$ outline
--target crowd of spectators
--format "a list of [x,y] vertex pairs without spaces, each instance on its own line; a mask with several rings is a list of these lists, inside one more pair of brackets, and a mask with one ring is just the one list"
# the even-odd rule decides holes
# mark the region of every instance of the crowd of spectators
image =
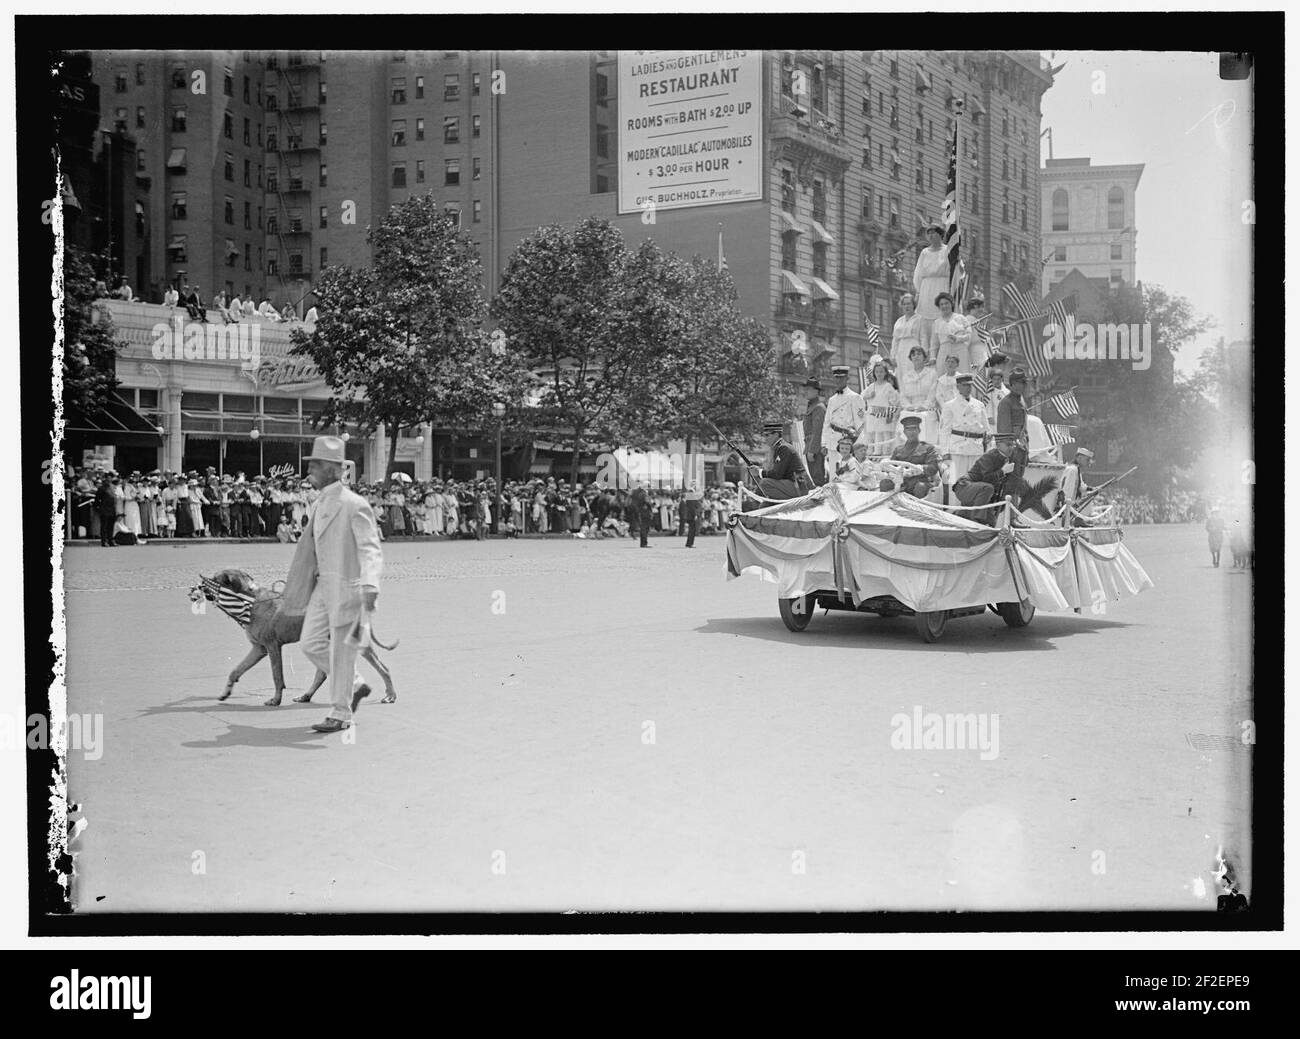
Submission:
[[[317,491],[302,476],[219,474],[210,466],[203,472],[135,471],[125,474],[82,468],[71,474],[72,537],[99,540],[102,545],[131,545],[152,538],[274,538],[287,543],[300,538]],[[493,532],[510,537],[541,534],[585,538],[639,536],[640,514],[632,505],[629,490],[540,478],[504,483],[498,515],[495,480],[434,480],[417,482],[398,476],[386,483],[360,482],[354,489],[372,505],[383,537],[482,538]],[[700,511],[699,534],[724,533],[728,517],[741,506],[734,483],[705,490]],[[683,531],[681,489],[650,490],[649,532],[675,535]]]
[[150,299],[135,296],[133,289],[125,279],[117,277],[111,289],[103,279],[96,282],[96,294],[98,298],[159,304],[172,309],[183,308],[193,320],[208,323],[210,314],[215,313],[226,324],[253,320],[277,323],[301,323],[314,326],[318,316],[317,308],[311,306],[300,319],[294,306],[287,302],[279,309],[266,297],[258,305],[251,296],[243,300],[236,294],[229,297],[221,290],[206,304],[198,286],[187,283],[155,291]]
[[1121,526],[1154,523],[1180,523],[1203,522],[1207,514],[1207,507],[1203,497],[1186,491],[1167,492],[1164,496],[1155,497],[1142,493],[1135,493],[1123,488],[1111,488],[1098,495],[1098,507],[1115,504],[1114,518]]

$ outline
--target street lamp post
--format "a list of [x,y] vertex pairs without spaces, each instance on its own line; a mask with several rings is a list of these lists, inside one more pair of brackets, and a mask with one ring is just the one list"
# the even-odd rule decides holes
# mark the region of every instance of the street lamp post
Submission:
[[502,420],[506,412],[506,407],[503,403],[497,402],[492,404],[492,412],[496,422],[496,436],[495,473],[496,480],[495,497],[495,506],[492,525],[492,534],[500,533],[502,502],[502,492],[503,484],[501,454],[502,448]]

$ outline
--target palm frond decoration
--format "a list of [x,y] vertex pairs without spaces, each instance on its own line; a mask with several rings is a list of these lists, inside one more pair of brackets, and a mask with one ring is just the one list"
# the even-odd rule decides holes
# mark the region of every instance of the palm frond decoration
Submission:
[[1045,501],[1046,497],[1059,488],[1057,478],[1049,475],[1032,484],[1027,492],[1022,496],[1019,508],[1023,512],[1035,511],[1045,519],[1050,518],[1052,513]]

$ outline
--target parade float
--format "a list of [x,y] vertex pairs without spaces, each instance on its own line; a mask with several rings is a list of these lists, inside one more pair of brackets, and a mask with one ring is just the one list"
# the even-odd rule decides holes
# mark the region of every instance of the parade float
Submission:
[[[1030,459],[1024,478],[1034,491],[1032,508],[1022,499],[1023,510],[1005,499],[980,510],[941,504],[939,487],[925,501],[899,490],[866,490],[836,480],[801,497],[732,515],[726,541],[728,579],[751,573],[776,584],[780,616],[790,631],[804,632],[817,608],[913,617],[918,633],[927,643],[940,639],[950,619],[993,611],[1011,628],[1025,628],[1039,610],[1101,613],[1106,603],[1137,594],[1153,584],[1123,541],[1123,532],[1113,520],[1113,507],[1097,509],[1095,496],[1078,496],[1078,470],[1059,461],[1059,451],[1041,443],[1036,449],[1031,430]],[[970,516],[995,517],[992,526]]]

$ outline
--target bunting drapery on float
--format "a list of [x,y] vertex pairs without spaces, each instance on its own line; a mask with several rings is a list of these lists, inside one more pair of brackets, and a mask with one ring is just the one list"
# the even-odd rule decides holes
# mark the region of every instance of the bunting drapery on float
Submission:
[[728,579],[752,572],[778,585],[778,598],[791,599],[827,591],[856,606],[866,600],[888,595],[917,613],[959,609],[993,603],[1026,601],[1045,613],[1079,609],[1137,594],[1153,585],[1151,580],[1124,543],[1118,527],[1089,525],[1086,516],[1075,527],[988,527],[899,491],[879,492],[842,488],[832,483],[804,497],[733,517],[727,537]]

